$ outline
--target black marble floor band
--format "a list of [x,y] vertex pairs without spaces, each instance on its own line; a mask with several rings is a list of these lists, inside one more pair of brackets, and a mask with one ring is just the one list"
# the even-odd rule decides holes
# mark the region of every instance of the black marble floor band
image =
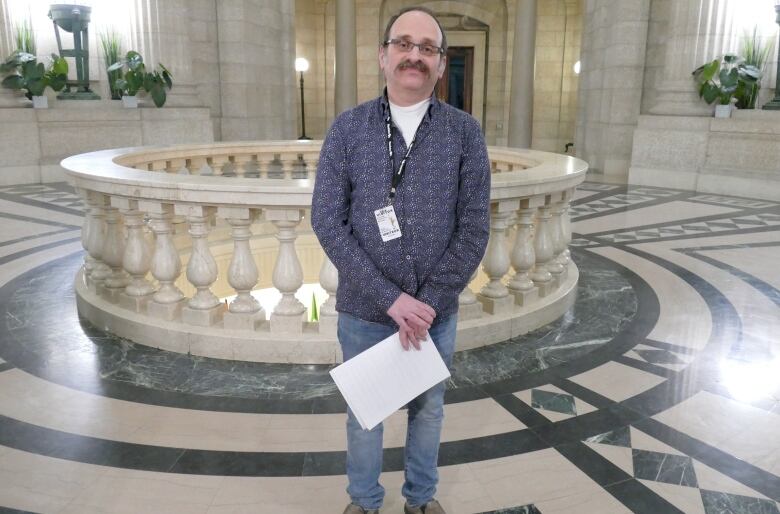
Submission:
[[1,364],[0,362],[0,372],[8,371],[9,370],[14,369],[14,366],[11,364],[6,362],[2,362]]
[[76,216],[83,217],[84,213],[82,210],[65,207],[48,202],[41,201],[14,194],[12,194],[5,192],[0,192],[0,200],[5,200],[11,202],[22,204],[43,209],[55,211]]
[[58,241],[55,241],[17,252],[0,257],[0,265],[2,265],[42,251],[80,241],[82,237],[71,238]]
[[716,259],[702,254],[697,251],[677,249],[677,251],[695,258],[719,269],[724,270],[748,284],[760,292],[776,305],[780,307],[780,291],[768,283],[746,272],[728,264],[722,262]]
[[70,224],[55,221],[51,220],[27,216],[4,212],[0,212],[0,218],[8,219],[16,221],[21,221],[56,227],[61,227],[73,230],[80,230],[81,227]]
[[0,247],[14,245],[22,242],[34,240],[66,233],[76,230],[75,228],[66,228],[68,229],[57,230],[49,232],[27,236],[0,242]]

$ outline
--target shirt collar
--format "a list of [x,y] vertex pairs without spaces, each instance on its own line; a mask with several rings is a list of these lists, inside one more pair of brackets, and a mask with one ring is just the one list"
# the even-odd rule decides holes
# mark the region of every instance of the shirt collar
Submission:
[[[435,89],[430,98],[430,103],[426,115],[426,117],[430,119],[433,115],[435,111],[436,112],[441,108],[441,104],[440,100],[436,96]],[[389,101],[387,94],[387,87],[383,88],[383,93],[380,98],[380,106],[383,117],[386,117],[389,111],[390,106]]]

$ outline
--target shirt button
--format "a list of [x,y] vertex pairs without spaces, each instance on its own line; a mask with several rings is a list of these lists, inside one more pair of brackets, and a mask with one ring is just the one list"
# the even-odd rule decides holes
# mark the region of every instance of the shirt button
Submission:
[[411,259],[411,256],[410,255],[406,255],[406,259],[409,260]]

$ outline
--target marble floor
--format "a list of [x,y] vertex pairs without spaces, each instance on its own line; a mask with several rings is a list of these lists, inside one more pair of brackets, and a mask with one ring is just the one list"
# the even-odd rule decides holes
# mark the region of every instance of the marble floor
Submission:
[[[588,182],[579,187],[571,210],[574,234],[571,250],[582,274],[576,304],[563,318],[526,336],[456,355],[446,401],[438,497],[449,513],[507,513],[780,514],[780,203],[649,187],[634,187]],[[66,184],[0,187],[0,496],[0,513],[340,513],[346,504],[344,404],[327,375],[328,367],[238,363],[167,353],[120,340],[77,318],[71,281],[83,258],[80,240],[82,204]],[[403,411],[386,422],[383,484],[388,492],[382,512],[401,512]]]

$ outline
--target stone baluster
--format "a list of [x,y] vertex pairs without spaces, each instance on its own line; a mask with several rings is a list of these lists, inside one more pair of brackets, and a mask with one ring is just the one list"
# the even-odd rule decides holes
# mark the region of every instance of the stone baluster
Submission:
[[139,201],[139,208],[149,213],[151,227],[155,235],[155,248],[151,265],[151,273],[159,283],[159,287],[148,304],[148,312],[151,316],[167,320],[174,320],[180,313],[184,296],[175,283],[181,272],[181,260],[173,241],[173,205],[147,201]]
[[[460,294],[458,300],[459,305],[458,314],[459,321],[467,321],[465,320],[480,318],[483,312],[482,305],[478,300],[477,297],[468,285],[467,285]],[[478,273],[478,269],[472,273],[469,283],[475,279]]]
[[335,308],[338,283],[338,272],[335,266],[326,255],[320,270],[319,277],[320,284],[327,293],[329,298],[321,305],[319,313],[319,332],[322,334],[335,335],[337,330],[337,313]]
[[306,174],[308,178],[312,178],[315,176],[319,160],[319,153],[307,153],[303,155],[305,166]]
[[201,175],[204,167],[207,163],[206,157],[193,157],[187,160],[187,167],[191,175]]
[[248,165],[252,160],[252,156],[248,154],[238,154],[230,157],[230,161],[233,163],[234,171],[236,177],[244,177],[246,174]]
[[258,154],[257,159],[258,173],[258,177],[263,178],[268,178],[270,170],[271,164],[274,159],[274,155],[268,153],[262,152]]
[[177,204],[174,210],[177,215],[186,216],[189,223],[189,232],[192,242],[192,248],[186,271],[186,276],[188,280],[197,290],[193,297],[188,300],[187,305],[182,308],[182,319],[184,323],[200,326],[211,326],[222,320],[224,309],[218,297],[211,291],[210,287],[218,277],[218,267],[208,245],[209,224],[212,217],[215,213],[215,208],[196,205]]
[[212,170],[212,174],[215,176],[220,176],[224,174],[224,170],[225,166],[230,162],[227,156],[219,155],[207,158],[208,163]]
[[92,207],[89,202],[90,202],[88,192],[83,189],[77,189],[77,192],[82,199],[86,207],[84,219],[81,232],[81,242],[85,252],[83,268],[85,280],[91,273],[94,266],[94,258],[89,253],[88,247],[89,243],[89,232],[93,224],[92,217]]
[[516,237],[511,254],[511,263],[515,272],[507,287],[514,296],[516,305],[526,306],[537,297],[537,291],[533,281],[529,278],[529,273],[534,266],[536,259],[532,229],[537,208],[532,202],[533,198],[522,200],[518,215]]
[[123,259],[125,246],[124,235],[124,227],[119,215],[118,209],[109,205],[105,207],[105,214],[106,230],[101,254],[103,262],[110,267],[111,273],[103,282],[103,287],[100,292],[112,303],[116,303],[120,292],[126,287],[129,282],[128,277],[123,268]]
[[156,160],[149,163],[148,166],[149,171],[168,173],[168,164],[166,160]]
[[144,232],[146,226],[143,218],[143,214],[138,208],[138,201],[119,197],[111,197],[111,205],[118,208],[123,217],[127,235],[122,258],[122,264],[124,271],[130,275],[130,279],[124,290],[118,296],[118,305],[136,312],[146,312],[148,302],[155,291],[155,287],[147,280],[146,276],[150,269],[152,256],[152,248],[149,243]]
[[562,213],[561,208],[563,193],[558,192],[551,195],[552,201],[550,205],[550,212],[551,216],[549,224],[552,250],[552,257],[547,264],[547,269],[551,274],[554,287],[559,287],[563,278],[564,267],[561,264],[558,259],[559,254],[565,249],[565,243],[563,234],[561,230],[560,218]]
[[176,158],[168,161],[168,168],[166,172],[176,174],[189,174],[189,171],[186,166],[186,159],[182,158]]
[[292,174],[296,165],[299,163],[298,159],[297,154],[285,153],[281,153],[280,157],[283,173],[283,179],[292,179]]
[[544,205],[540,206],[538,210],[537,222],[535,230],[534,245],[534,249],[536,257],[536,263],[530,277],[538,288],[540,297],[546,296],[552,289],[553,284],[551,275],[548,268],[548,263],[553,257],[553,247],[550,223],[551,216],[550,209],[550,197],[546,196]]
[[231,234],[234,244],[233,253],[228,270],[228,282],[238,295],[230,302],[228,310],[224,315],[224,328],[234,330],[255,330],[265,319],[265,312],[251,293],[259,278],[259,272],[251,251],[249,240],[252,235],[250,226],[257,216],[258,212],[249,208],[229,207],[218,207],[218,215],[226,220],[231,227]]
[[490,279],[480,292],[478,298],[482,303],[485,311],[491,314],[504,314],[511,311],[514,301],[508,294],[507,288],[501,281],[508,271],[510,263],[506,245],[506,238],[507,220],[518,207],[518,200],[507,200],[491,204],[490,231],[490,237],[483,263],[483,269]]
[[569,209],[571,200],[574,194],[574,189],[570,189],[565,192],[563,211],[561,215],[561,229],[564,239],[564,249],[559,258],[562,265],[567,267],[570,260],[570,253],[569,246],[572,240],[572,234]]
[[557,235],[554,241],[554,260],[561,268],[561,272],[559,276],[559,281],[563,281],[567,277],[568,263],[568,257],[566,253],[568,242],[567,242],[565,215],[568,208],[568,189],[560,194],[560,200],[553,205],[552,213],[553,227]]
[[504,161],[496,161],[495,164],[495,171],[499,173],[506,172],[510,171],[511,167],[510,164]]
[[111,275],[111,270],[102,260],[102,255],[106,233],[105,218],[105,207],[109,201],[105,194],[89,191],[87,203],[90,207],[90,228],[88,231],[87,251],[93,260],[93,264],[88,283],[93,286],[93,290],[97,291],[96,287]]
[[272,277],[273,284],[282,294],[282,298],[275,307],[270,319],[270,326],[271,332],[286,332],[301,333],[305,319],[306,308],[294,295],[303,283],[303,271],[295,249],[296,229],[302,218],[303,211],[298,209],[271,209],[266,211],[266,219],[274,224],[278,231],[277,236],[279,247]]

